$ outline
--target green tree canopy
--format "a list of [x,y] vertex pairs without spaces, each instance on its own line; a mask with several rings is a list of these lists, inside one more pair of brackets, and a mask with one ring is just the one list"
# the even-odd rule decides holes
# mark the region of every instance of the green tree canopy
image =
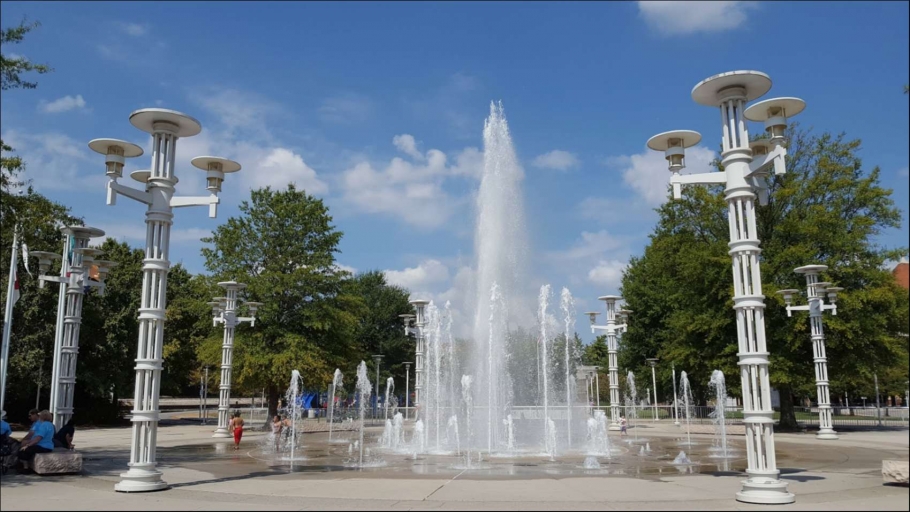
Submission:
[[[891,191],[879,185],[879,169],[865,170],[859,157],[860,141],[825,133],[817,136],[793,126],[790,132],[788,174],[772,177],[770,205],[757,208],[757,223],[762,246],[761,265],[772,385],[781,392],[782,427],[795,427],[792,395],[816,397],[807,314],[797,314],[788,319],[782,299],[774,292],[786,288],[805,289],[804,279],[792,269],[807,264],[829,265],[824,278],[846,289],[838,298],[838,316],[824,316],[832,397],[870,387],[873,372],[878,371],[880,380],[888,368],[901,365],[899,382],[883,382],[883,392],[899,393],[907,375],[907,339],[898,334],[908,332],[908,294],[897,286],[886,265],[906,252],[905,248],[888,249],[874,242],[883,229],[899,227],[900,213],[891,198]],[[722,369],[734,397],[739,391],[736,326],[732,308],[732,284],[729,255],[726,207],[720,187],[687,187],[681,201],[669,201],[659,209],[659,220],[642,257],[633,258],[623,280],[623,296],[634,314],[621,348],[620,366],[646,373],[645,358],[657,356],[665,363],[658,366],[663,397],[670,393],[670,362],[688,372],[696,397],[703,396],[712,369]]]
[[[239,216],[231,218],[202,241],[210,245],[202,249],[207,268],[219,280],[234,280],[246,283],[245,298],[264,303],[257,314],[258,319],[254,329],[247,325],[237,328],[233,374],[238,385],[250,389],[268,389],[270,415],[275,413],[279,393],[287,387],[292,370],[299,369],[305,388],[322,390],[331,380],[334,368],[351,363],[351,354],[362,353],[354,339],[359,317],[364,313],[362,302],[355,296],[346,293],[344,281],[350,274],[336,267],[335,258],[342,233],[336,230],[324,202],[289,184],[287,191],[274,190],[268,187],[252,191],[250,200],[241,202]],[[208,343],[199,355],[209,364],[220,364],[220,350],[215,358]]]

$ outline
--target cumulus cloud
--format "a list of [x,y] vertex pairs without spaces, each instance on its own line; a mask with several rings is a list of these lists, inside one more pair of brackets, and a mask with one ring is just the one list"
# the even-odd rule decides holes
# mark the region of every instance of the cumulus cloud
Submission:
[[27,164],[23,177],[32,180],[36,190],[102,190],[107,180],[103,173],[103,157],[99,160],[94,153],[90,152],[86,144],[59,132],[31,133],[8,130],[1,135],[4,142],[14,148],[16,152]]
[[448,280],[449,276],[449,271],[447,266],[438,260],[430,259],[422,262],[415,267],[406,268],[402,270],[386,270],[384,273],[388,283],[393,285],[400,286],[409,290],[414,294],[429,291],[431,286]]
[[665,36],[686,35],[701,32],[707,33],[720,32],[737,28],[746,21],[748,11],[757,7],[757,3],[742,1],[688,0],[684,1],[638,1],[639,14],[651,28]]
[[593,283],[605,287],[612,292],[618,291],[621,281],[623,271],[627,268],[627,263],[617,260],[600,260],[595,267],[588,272],[588,280]]
[[83,109],[87,106],[84,98],[80,95],[73,96],[68,95],[49,102],[42,100],[39,104],[39,108],[42,112],[49,113],[59,113],[77,109]]
[[549,253],[549,257],[554,260],[575,261],[599,256],[607,252],[611,252],[627,248],[627,241],[622,238],[614,236],[606,230],[602,230],[597,232],[589,232],[585,231],[581,233],[580,237],[573,246],[568,249],[561,251],[556,251]]
[[580,163],[577,157],[573,154],[569,152],[557,149],[538,156],[534,159],[532,163],[535,167],[564,171],[576,166]]
[[409,134],[402,134],[393,136],[393,143],[398,150],[418,160],[423,160],[424,156],[417,148],[417,143],[413,136]]
[[[292,183],[299,188],[305,189],[309,194],[324,194],[328,192],[328,185],[319,178],[315,170],[305,163],[300,155],[289,149],[282,147],[277,147],[263,150],[254,150],[247,153],[248,163],[252,168],[242,175],[246,177],[246,181],[254,188],[258,188],[266,186],[281,189]],[[257,151],[261,155],[254,156]]]
[[395,156],[383,168],[378,168],[368,161],[360,161],[341,173],[341,183],[343,190],[343,200],[360,212],[384,214],[399,218],[412,225],[427,229],[435,228],[446,222],[461,205],[465,204],[466,198],[452,196],[442,187],[447,179],[459,176],[479,176],[482,168],[482,154],[475,148],[466,148],[457,155],[454,165],[450,165],[446,153],[433,148],[424,153],[418,151],[413,136],[402,134],[393,139],[393,144],[400,150],[412,155],[416,163]]
[[[666,201],[669,184],[670,174],[664,154],[658,151],[653,151],[646,148],[643,153],[610,158],[606,161],[609,166],[621,168],[624,182],[630,186],[651,206],[658,206]],[[715,157],[715,152],[701,146],[694,146],[686,150],[686,168],[682,174],[710,172],[714,170],[711,164]]]

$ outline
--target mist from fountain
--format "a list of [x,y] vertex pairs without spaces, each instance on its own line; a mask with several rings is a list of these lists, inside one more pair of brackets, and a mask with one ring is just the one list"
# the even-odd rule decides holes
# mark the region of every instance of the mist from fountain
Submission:
[[629,428],[633,430],[634,434],[634,440],[638,440],[637,431],[634,427],[634,421],[637,417],[638,413],[637,408],[638,395],[635,380],[635,376],[633,372],[629,371],[626,378],[627,384],[625,402],[629,423]]
[[465,455],[465,464],[466,468],[471,468],[471,450],[473,439],[472,413],[474,409],[472,392],[471,388],[472,380],[472,376],[468,375],[463,375],[461,379],[462,389],[462,396],[465,409],[465,414],[467,430],[467,439]]
[[575,330],[575,323],[576,315],[574,298],[568,288],[563,287],[561,294],[561,308],[564,315],[565,333],[566,338],[564,366],[565,374],[567,446],[572,447],[572,421],[575,387],[575,380],[572,375],[573,364],[575,359],[573,337]]
[[550,434],[549,399],[549,376],[550,370],[548,349],[550,336],[547,331],[548,323],[547,311],[551,294],[550,284],[545,284],[540,287],[538,313],[540,357],[541,363],[541,374],[543,394],[542,395],[543,419],[544,430],[543,435],[543,444],[548,454],[552,455],[550,448],[549,438]]

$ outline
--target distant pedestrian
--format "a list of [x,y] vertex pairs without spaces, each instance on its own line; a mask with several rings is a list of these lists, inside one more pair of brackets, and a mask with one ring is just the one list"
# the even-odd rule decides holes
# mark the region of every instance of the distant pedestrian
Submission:
[[272,422],[272,431],[273,437],[275,441],[275,449],[277,453],[279,450],[281,435],[280,435],[283,428],[283,423],[279,415],[275,415]]
[[620,420],[620,436],[627,435],[627,421],[625,417],[621,415]]

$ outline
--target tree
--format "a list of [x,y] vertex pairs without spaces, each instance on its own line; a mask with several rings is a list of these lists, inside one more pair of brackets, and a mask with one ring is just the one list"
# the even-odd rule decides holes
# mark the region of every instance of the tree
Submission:
[[[26,57],[12,56],[0,52],[0,90],[4,91],[14,89],[33,89],[37,87],[37,83],[21,79],[21,74],[31,72],[42,74],[52,71],[47,65],[31,63]],[[27,183],[18,181],[16,177],[24,168],[24,164],[20,157],[10,155],[14,150],[0,139],[0,152],[9,154],[0,158],[0,189],[7,192],[12,188],[19,188]],[[17,44],[21,42],[26,34],[40,25],[37,21],[28,25],[24,19],[18,26],[0,30],[0,46],[8,44]]]
[[[903,365],[899,373],[906,380],[907,341],[898,334],[908,331],[908,297],[884,267],[886,260],[896,260],[907,249],[878,247],[873,238],[883,229],[899,227],[900,215],[891,198],[891,190],[880,187],[878,167],[867,172],[858,156],[860,141],[826,133],[817,136],[793,126],[790,131],[788,174],[770,178],[771,198],[769,205],[757,208],[758,234],[762,244],[761,262],[767,338],[771,359],[771,383],[781,394],[781,428],[796,428],[793,395],[815,397],[815,384],[807,315],[788,318],[777,290],[785,288],[805,288],[801,277],[793,272],[794,267],[814,263],[830,266],[823,278],[845,288],[838,300],[838,315],[824,317],[832,395],[869,383],[872,371]],[[737,336],[732,301],[726,208],[720,188],[688,187],[682,201],[669,201],[659,209],[660,220],[642,257],[633,258],[623,278],[623,294],[634,315],[624,339],[621,360],[624,366],[645,369],[644,358],[656,356],[688,372],[696,397],[703,396],[710,371],[716,367],[729,376],[737,375]],[[669,390],[669,363],[658,367],[662,386]],[[727,378],[731,393],[739,393],[739,379]]]
[[[358,298],[365,306],[358,320],[354,335],[359,354],[351,354],[352,359],[371,361],[370,354],[383,354],[384,358],[381,364],[381,369],[385,369],[385,376],[394,376],[400,385],[395,388],[404,392],[405,369],[404,362],[414,362],[415,344],[404,334],[402,321],[399,315],[413,313],[413,308],[409,302],[409,292],[404,288],[388,284],[382,271],[375,270],[358,274],[352,279],[346,280],[348,287],[347,293]],[[375,369],[371,375],[375,376]]]
[[[305,388],[323,390],[330,381],[335,367],[354,368],[357,362],[350,355],[361,353],[353,338],[359,319],[364,313],[362,301],[346,292],[344,281],[350,274],[336,267],[335,257],[342,234],[332,224],[332,218],[323,202],[290,184],[286,191],[276,191],[268,187],[252,191],[250,200],[240,204],[240,216],[231,218],[202,241],[210,246],[202,249],[207,268],[220,280],[232,279],[249,284],[244,293],[248,299],[262,302],[255,329],[243,325],[236,330],[233,374],[238,386],[251,390],[267,388],[270,415],[276,414],[279,395],[287,386],[292,370],[299,369]],[[210,341],[200,348],[200,359],[209,364],[220,364],[220,350],[215,358]]]
[[598,335],[592,343],[584,347],[582,354],[582,364],[589,366],[595,366],[599,367],[598,372],[606,378],[602,379],[598,378],[601,397],[609,397],[609,379],[608,375],[609,363],[609,355],[606,335]]

